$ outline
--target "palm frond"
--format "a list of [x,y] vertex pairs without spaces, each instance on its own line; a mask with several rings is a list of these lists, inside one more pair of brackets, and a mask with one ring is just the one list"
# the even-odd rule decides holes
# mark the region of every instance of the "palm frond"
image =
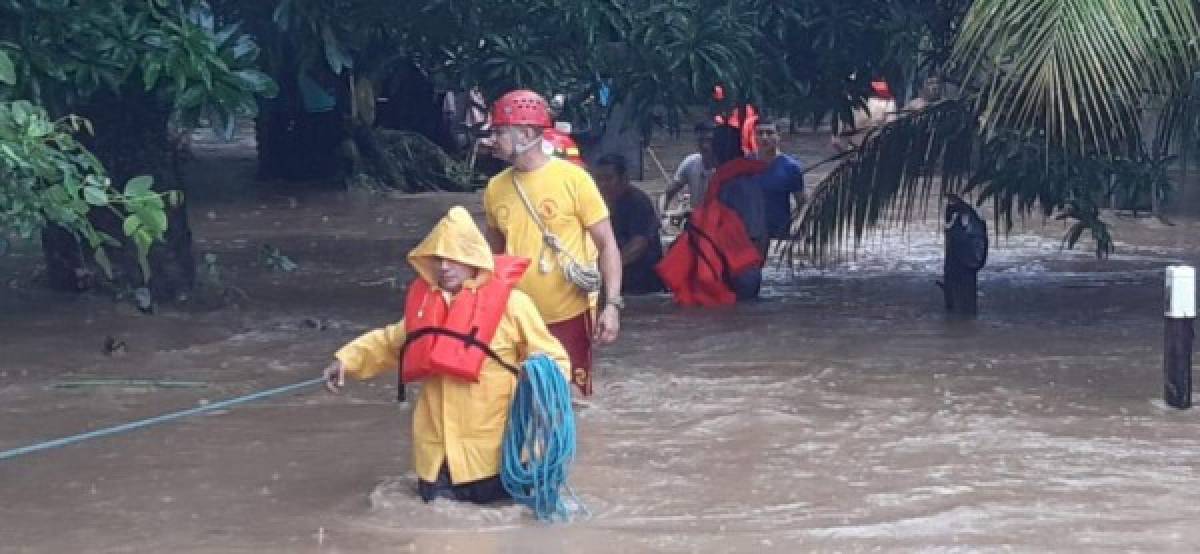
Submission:
[[924,210],[935,193],[961,192],[967,187],[973,160],[978,158],[976,121],[966,101],[948,100],[930,106],[924,110],[902,114],[897,120],[868,132],[860,147],[814,188],[807,202],[796,215],[793,236],[786,250],[789,262],[794,255],[802,255],[818,263],[838,259],[850,249],[858,246],[868,229],[893,224],[903,225],[919,210]]
[[977,205],[991,204],[997,232],[1011,232],[1017,219],[1032,215],[1074,221],[1063,242],[1068,249],[1076,246],[1085,231],[1093,238],[1097,257],[1109,255],[1114,248],[1107,224],[1101,218],[1101,203],[1107,198],[1116,198],[1130,205],[1145,197],[1166,198],[1168,157],[1143,150],[1132,156],[1080,156],[1071,146],[1059,147],[1044,140],[1044,135],[1011,129],[989,132],[979,126],[970,99],[943,101],[921,111],[910,113],[871,131],[857,150],[815,187],[807,204],[796,214],[785,260],[789,263],[801,255],[818,264],[839,260],[858,246],[869,231],[905,233],[909,221],[928,212],[931,201],[948,193],[974,198]]
[[979,89],[976,108],[988,130],[1012,128],[1045,130],[1047,141],[1055,146],[1072,146],[1082,152],[1126,152],[1138,144],[1138,109],[1148,90],[1169,95],[1189,81],[1200,57],[1200,22],[1194,0],[1164,0],[1152,2],[1134,0],[976,0],[966,15],[951,58],[953,66],[965,74],[965,82]]
[[[1193,141],[1186,131],[1194,127],[1187,116],[1194,73],[1200,66],[1200,21],[1194,0],[975,0],[964,18],[950,58],[949,73],[964,85],[965,96],[902,117],[869,133],[859,150],[816,187],[808,203],[796,217],[788,257],[803,254],[819,263],[837,258],[860,243],[868,229],[887,231],[893,226],[903,226],[938,193],[952,192],[975,196],[977,203],[992,201],[998,230],[1012,230],[1014,217],[1032,214],[1076,220],[1063,241],[1073,247],[1087,231],[1094,240],[1098,257],[1112,251],[1108,226],[1100,218],[1100,199],[1165,198],[1173,132],[1180,131],[1184,144]],[[1147,98],[1168,98],[1156,138],[1142,136],[1141,124]]]

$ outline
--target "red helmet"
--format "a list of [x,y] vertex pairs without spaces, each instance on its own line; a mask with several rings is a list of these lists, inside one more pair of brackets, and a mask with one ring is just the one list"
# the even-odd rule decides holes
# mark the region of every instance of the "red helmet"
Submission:
[[553,123],[548,108],[547,102],[538,94],[529,90],[514,90],[505,94],[495,101],[492,107],[491,116],[491,125],[495,126],[512,125],[526,125],[545,128],[552,127]]

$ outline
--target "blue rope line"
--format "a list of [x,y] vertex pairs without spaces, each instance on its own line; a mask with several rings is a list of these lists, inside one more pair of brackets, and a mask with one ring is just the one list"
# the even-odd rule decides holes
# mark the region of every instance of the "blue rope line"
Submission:
[[198,407],[141,420],[131,422],[107,428],[48,441],[6,451],[0,453],[0,460],[6,459],[43,450],[64,446],[89,439],[111,435],[219,409],[276,395],[324,382],[324,376],[308,380]]
[[[531,356],[524,364],[524,377],[519,380],[510,410],[509,419],[503,442],[502,484],[515,500],[532,508],[539,520],[548,521],[553,520],[568,521],[575,512],[587,512],[567,483],[568,473],[575,456],[576,444],[574,415],[572,410],[570,386],[554,361],[544,355]],[[572,501],[566,503],[561,492],[564,488]]]

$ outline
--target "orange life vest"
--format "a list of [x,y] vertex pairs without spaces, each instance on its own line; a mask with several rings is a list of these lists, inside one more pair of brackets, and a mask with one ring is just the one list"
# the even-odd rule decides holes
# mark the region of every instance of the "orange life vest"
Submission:
[[543,130],[543,138],[552,148],[551,155],[571,162],[581,167],[586,167],[578,145],[570,135],[554,128],[547,128]]
[[766,171],[767,164],[759,160],[735,159],[720,166],[712,178],[701,205],[693,211],[685,229],[656,267],[657,272],[672,293],[676,302],[684,306],[716,306],[736,303],[736,295],[729,282],[730,278],[752,268],[761,266],[763,259],[758,249],[751,240],[739,215],[719,201],[719,193],[726,184],[739,177],[755,175]]
[[407,338],[401,352],[401,379],[405,384],[438,374],[445,375],[472,382],[478,382],[485,356],[489,356],[508,366],[490,350],[489,345],[506,310],[509,295],[529,265],[529,259],[502,255],[495,257],[495,272],[483,285],[474,290],[464,288],[447,304],[443,295],[422,278],[418,278],[411,284],[406,298],[405,313],[405,327]]
[[741,144],[743,152],[746,156],[751,156],[757,153],[758,149],[756,130],[756,126],[760,118],[756,108],[750,104],[746,104],[740,107],[736,107],[727,115],[717,114],[714,118],[714,122],[719,125],[728,125],[739,129],[741,136]]

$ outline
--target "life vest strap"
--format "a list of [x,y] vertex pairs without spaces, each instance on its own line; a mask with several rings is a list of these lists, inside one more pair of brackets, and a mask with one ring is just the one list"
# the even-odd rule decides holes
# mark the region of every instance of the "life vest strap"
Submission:
[[478,329],[473,329],[471,334],[462,333],[445,328],[429,326],[421,328],[408,333],[405,342],[400,348],[399,357],[402,365],[406,349],[411,343],[423,337],[431,335],[440,335],[457,339],[469,346],[479,348],[488,356],[510,372],[515,376],[519,375],[518,368],[504,361],[488,344],[478,339],[475,335]]
[[[730,269],[732,266],[726,255],[720,248],[713,238],[696,226],[689,223],[685,225],[684,231],[689,233],[689,238],[693,243],[698,256],[707,265],[718,273],[727,284],[731,282]],[[717,268],[703,251],[696,243],[696,237],[703,239],[711,245],[718,258],[721,265]]]

